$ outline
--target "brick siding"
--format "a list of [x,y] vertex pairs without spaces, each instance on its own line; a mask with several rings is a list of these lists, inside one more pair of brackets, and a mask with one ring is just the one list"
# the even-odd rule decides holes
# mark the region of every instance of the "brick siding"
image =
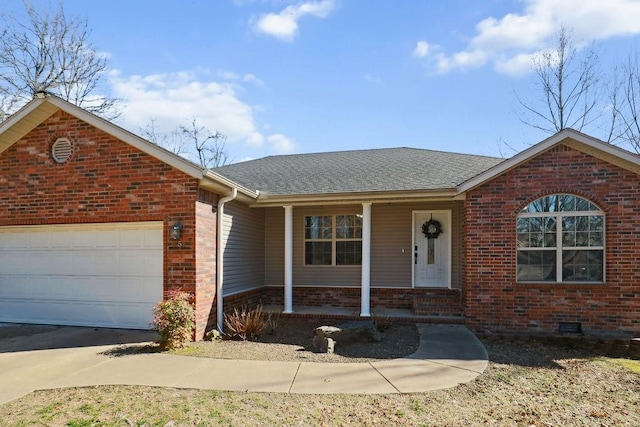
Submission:
[[[467,325],[474,329],[500,332],[557,333],[559,322],[581,322],[583,330],[589,334],[640,334],[640,268],[638,264],[638,233],[640,229],[640,181],[638,175],[564,145],[559,145],[497,178],[468,193],[464,213],[467,219],[464,226],[465,252],[463,271],[465,283],[463,297]],[[553,193],[571,193],[588,199],[600,206],[606,214],[605,284],[516,284],[516,215],[525,205],[538,198]]]
[[[215,263],[200,270],[196,269],[196,248],[209,251],[209,246],[201,241],[196,241],[196,226],[199,233],[206,227],[209,231],[201,236],[215,243],[215,214],[200,205],[215,203],[215,197],[207,196],[198,206],[198,219],[196,219],[196,205],[199,189],[197,180],[166,164],[66,113],[58,111],[9,148],[0,154],[0,185],[3,190],[0,196],[0,226],[14,225],[91,223],[145,221],[164,221],[164,291],[174,288],[180,288],[198,298],[204,295],[203,301],[196,304],[198,323],[195,337],[200,339],[211,315],[209,303],[213,301],[215,290]],[[72,154],[67,162],[59,164],[53,160],[50,153],[52,144],[60,137],[68,138],[72,144]],[[184,226],[181,242],[169,240],[168,227],[179,220]]]

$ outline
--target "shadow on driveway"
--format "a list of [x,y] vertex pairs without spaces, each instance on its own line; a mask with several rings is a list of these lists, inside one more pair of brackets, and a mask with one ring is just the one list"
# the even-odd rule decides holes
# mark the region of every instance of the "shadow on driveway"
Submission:
[[3,324],[0,328],[0,353],[67,348],[71,348],[153,342],[158,337],[156,331],[81,327],[21,324]]

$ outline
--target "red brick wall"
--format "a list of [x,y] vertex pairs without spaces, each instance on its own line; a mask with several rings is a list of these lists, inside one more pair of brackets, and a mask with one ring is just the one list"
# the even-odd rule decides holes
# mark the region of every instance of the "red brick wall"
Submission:
[[[309,306],[314,307],[325,306],[347,308],[361,308],[361,288],[293,286],[293,309],[297,306]],[[459,292],[455,290],[397,288],[371,288],[370,303],[372,309],[383,308],[412,309],[414,298],[425,297],[434,292],[451,293]],[[267,286],[258,289],[230,296],[225,298],[225,312],[241,306],[253,307],[259,304],[264,305],[275,305],[284,306],[284,288],[277,286]]]
[[200,190],[200,201],[196,203],[196,306],[196,339],[201,339],[206,331],[216,328],[216,305],[215,301],[216,291],[216,255],[217,215],[213,210],[217,196],[204,190]]
[[[465,229],[464,301],[467,325],[473,329],[506,332],[554,333],[558,331],[558,322],[581,322],[586,333],[640,333],[640,277],[638,235],[640,228],[640,180],[638,175],[561,144],[521,166],[470,192],[465,203],[466,224]],[[599,205],[606,213],[606,282],[602,284],[516,284],[516,238],[515,225],[517,213],[530,202],[545,195],[554,193],[572,193],[586,198]]]
[[[165,292],[171,288],[181,288],[195,296],[202,291],[211,300],[210,288],[196,289],[196,201],[198,197],[198,184],[197,180],[60,110],[0,155],[0,226],[7,225],[122,222],[133,221],[163,221],[165,230],[164,283]],[[73,151],[69,160],[62,164],[55,163],[50,154],[51,146],[60,137],[67,137],[73,143]],[[169,240],[168,227],[178,220],[185,226],[180,242]],[[204,333],[202,320],[206,309],[198,304],[199,323],[196,337]],[[199,279],[211,280],[211,273],[201,270]],[[210,217],[202,221],[211,223]]]

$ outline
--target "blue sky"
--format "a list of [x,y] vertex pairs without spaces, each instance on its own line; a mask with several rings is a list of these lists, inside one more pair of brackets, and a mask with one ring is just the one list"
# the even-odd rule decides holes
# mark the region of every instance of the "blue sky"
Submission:
[[[536,93],[530,67],[531,55],[552,46],[561,24],[572,29],[576,43],[593,40],[599,45],[602,67],[607,70],[638,47],[640,32],[640,0],[492,0],[402,1],[364,0],[212,0],[117,0],[105,1],[63,0],[67,15],[87,18],[95,47],[109,56],[111,69],[105,91],[124,100],[125,109],[116,123],[138,134],[153,117],[159,130],[168,131],[197,117],[198,123],[226,134],[228,154],[236,161],[278,154],[405,146],[497,156],[513,155],[502,141],[519,150],[547,136],[522,124],[515,113],[519,109],[514,91],[527,100]],[[22,13],[22,0],[4,0],[4,9]],[[31,0],[37,6],[47,2]]]

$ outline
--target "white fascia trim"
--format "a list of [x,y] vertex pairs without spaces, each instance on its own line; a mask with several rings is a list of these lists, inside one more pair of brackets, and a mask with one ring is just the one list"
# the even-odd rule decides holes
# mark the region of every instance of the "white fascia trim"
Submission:
[[239,192],[253,199],[258,199],[260,192],[258,191],[251,190],[215,172],[210,170],[206,170],[204,174],[204,178],[212,180],[229,188],[230,190],[235,188]]
[[16,112],[9,116],[4,122],[0,123],[0,134],[4,133],[8,129],[12,127],[19,122],[46,101],[41,98],[36,98],[26,104],[20,109]]
[[458,188],[458,195],[475,188],[531,159],[568,139],[572,140],[636,165],[640,165],[640,157],[632,153],[620,148],[572,129],[564,129],[558,133],[523,151],[509,159],[504,161],[471,179],[461,184]]
[[264,193],[260,193],[260,199],[251,207],[270,207],[287,205],[300,206],[308,206],[332,204],[332,205],[347,204],[359,204],[364,202],[379,203],[387,203],[441,201],[451,201],[458,193],[457,189],[451,189],[428,191],[419,191],[413,192],[409,190],[404,190],[396,192],[383,192],[377,193],[373,192],[306,195],[269,196]]

